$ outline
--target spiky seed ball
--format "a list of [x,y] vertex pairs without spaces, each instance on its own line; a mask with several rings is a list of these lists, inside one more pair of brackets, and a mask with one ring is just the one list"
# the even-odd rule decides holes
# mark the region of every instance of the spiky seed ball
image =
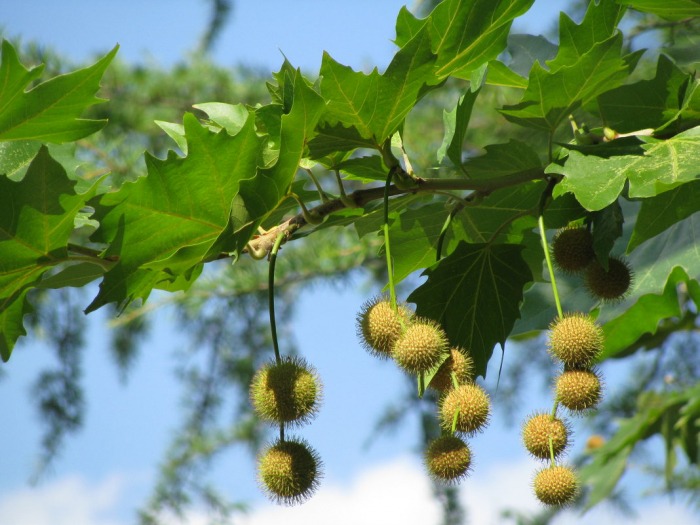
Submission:
[[453,387],[452,374],[454,373],[457,379],[460,384],[468,382],[473,380],[474,366],[473,359],[462,348],[451,348],[449,357],[445,360],[431,380],[429,386],[439,391],[444,392]]
[[606,441],[604,437],[598,434],[590,435],[585,446],[587,452],[595,450],[604,446]]
[[366,302],[357,317],[357,334],[364,347],[375,356],[382,358],[390,357],[397,340],[411,321],[412,313],[404,305],[398,305],[397,311],[393,308],[390,301],[381,295]]
[[600,379],[597,373],[592,370],[566,370],[557,378],[555,387],[556,393],[556,399],[567,408],[573,411],[580,411],[595,407],[600,402],[602,389]]
[[565,422],[558,418],[552,418],[550,414],[539,413],[532,416],[525,423],[522,430],[522,437],[525,447],[532,456],[541,459],[550,459],[550,438],[552,445],[552,450],[556,459],[564,450],[568,444],[569,430]]
[[449,351],[449,344],[444,330],[434,321],[426,319],[416,319],[403,333],[398,339],[394,347],[393,356],[397,364],[404,370],[410,373],[426,372],[437,365],[442,357]]
[[550,326],[549,341],[549,349],[553,356],[562,361],[567,368],[586,368],[591,366],[602,350],[603,344],[603,331],[589,316],[580,313],[568,314],[561,318],[557,318]]
[[471,452],[469,447],[463,440],[456,436],[452,435],[443,435],[433,440],[429,445],[425,453],[425,461],[429,474],[437,480],[447,483],[456,483],[461,479],[467,476],[471,463]]
[[552,240],[552,253],[555,264],[563,271],[569,273],[577,273],[582,271],[594,260],[595,256],[593,245],[593,239],[591,234],[585,227],[570,227],[559,230]]
[[585,278],[585,284],[589,291],[593,296],[602,300],[612,302],[621,300],[630,289],[633,279],[633,274],[631,268],[626,262],[618,258],[612,257],[608,259],[608,269],[606,270],[597,260],[586,269]]
[[309,498],[318,486],[321,475],[321,462],[317,453],[304,440],[288,439],[284,441],[279,440],[267,448],[260,456],[258,462],[259,479],[263,489],[271,499],[278,503],[289,505],[300,503]]
[[536,497],[542,502],[551,506],[560,506],[572,503],[576,496],[578,491],[578,481],[575,473],[571,468],[563,466],[552,466],[538,471],[534,479],[534,489]]
[[449,391],[442,400],[439,413],[441,427],[451,432],[456,413],[456,431],[472,434],[480,430],[487,424],[490,413],[490,401],[488,396],[482,388],[475,384],[464,384]]
[[298,358],[286,358],[280,363],[273,362],[265,365],[256,373],[251,383],[250,396],[256,414],[262,419],[269,422],[302,424],[313,418],[316,414],[320,405],[321,389],[321,383],[314,369],[303,360]]

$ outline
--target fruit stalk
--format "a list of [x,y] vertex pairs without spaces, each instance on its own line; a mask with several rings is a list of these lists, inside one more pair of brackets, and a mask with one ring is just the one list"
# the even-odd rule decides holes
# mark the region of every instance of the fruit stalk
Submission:
[[389,192],[394,171],[390,169],[384,190],[384,214],[383,229],[385,245],[385,251],[389,284],[390,298],[392,308],[396,311],[398,311],[394,281],[393,271],[393,267],[390,248],[389,225],[389,215],[388,204]]
[[277,364],[281,364],[281,359],[277,335],[275,314],[274,297],[274,277],[277,254],[285,234],[284,232],[280,232],[277,237],[270,253],[269,262],[268,285],[268,298],[270,325],[273,347]]
[[563,313],[560,300],[558,293],[554,272],[546,237],[543,215],[539,215],[538,221],[541,241],[550,278],[551,285],[559,318],[563,318]]

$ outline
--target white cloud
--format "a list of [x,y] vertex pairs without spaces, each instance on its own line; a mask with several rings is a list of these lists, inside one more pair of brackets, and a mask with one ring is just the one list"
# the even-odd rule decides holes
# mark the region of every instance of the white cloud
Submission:
[[415,461],[404,458],[396,461],[371,468],[359,474],[351,484],[346,487],[325,483],[315,495],[303,505],[294,507],[283,507],[271,504],[254,511],[246,517],[240,520],[241,525],[305,525],[321,523],[332,523],[336,525],[404,525],[412,523],[428,524],[439,523],[440,505],[431,498],[431,485]]
[[[236,525],[302,525],[331,523],[335,525],[405,525],[409,524],[436,525],[441,521],[441,506],[433,499],[431,486],[419,461],[406,457],[363,470],[346,486],[325,480],[317,494],[302,506],[286,507],[263,503],[245,516],[237,516]],[[0,495],[0,525],[133,525],[135,518],[132,499],[127,496],[136,489],[141,493],[145,485],[141,476],[112,475],[97,483],[91,483],[79,475],[70,475],[36,488],[22,488]],[[507,507],[526,513],[541,509],[532,492],[531,481],[536,466],[531,460],[523,460],[484,466],[476,465],[471,477],[460,485],[460,498],[467,510],[469,525],[504,525],[508,523],[500,514]],[[639,502],[636,516],[630,521],[603,504],[583,516],[573,512],[567,512],[556,519],[556,525],[597,525],[613,523],[623,525],[655,525],[659,523],[672,523],[676,525],[691,525],[697,523],[697,517],[683,505],[675,505],[661,498]],[[170,525],[209,525],[206,513],[195,509],[182,520],[175,518],[163,520]]]
[[567,512],[554,521],[554,525],[596,525],[605,524],[628,525],[656,525],[660,524],[691,525],[698,523],[698,516],[693,514],[686,506],[674,505],[667,500],[655,497],[652,504],[643,504],[635,507],[635,515],[627,516],[604,504],[597,506],[582,516],[576,512]]
[[114,475],[95,485],[88,483],[82,476],[71,475],[37,487],[26,487],[17,489],[0,497],[0,523],[11,525],[123,525],[111,516],[118,505],[125,485],[125,480],[122,476]]

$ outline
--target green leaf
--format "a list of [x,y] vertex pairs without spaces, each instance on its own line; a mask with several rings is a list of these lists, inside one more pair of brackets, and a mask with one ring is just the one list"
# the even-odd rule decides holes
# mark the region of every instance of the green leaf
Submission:
[[327,110],[323,120],[327,125],[334,126],[339,123],[346,127],[353,126],[362,138],[381,143],[394,134],[422,94],[425,84],[435,80],[432,74],[435,58],[430,49],[430,39],[426,31],[422,31],[397,52],[384,74],[380,75],[375,68],[369,75],[354,71],[350,68],[340,64],[324,53],[320,74],[322,78],[321,85],[321,92],[327,103]]
[[447,0],[440,3],[425,21],[429,29],[433,52],[437,55],[435,75],[440,79],[453,76],[469,80],[472,72],[485,63],[496,58],[506,47],[507,39],[513,19],[525,13],[532,6],[533,0],[514,0],[499,2],[491,0]]
[[159,271],[166,270],[175,276],[182,274],[201,262],[228,222],[234,197],[238,194],[240,182],[255,174],[261,139],[255,133],[253,114],[237,135],[231,136],[224,131],[215,133],[200,125],[193,115],[185,114],[184,127],[188,143],[188,156],[182,159],[171,152],[164,161],[148,155],[145,160],[149,174],[133,183],[127,183],[117,192],[103,195],[96,206],[96,215],[102,226],[94,236],[95,240],[111,243],[105,254],[119,257],[119,263],[105,275],[98,295],[88,308],[88,313],[109,302],[126,304],[137,297],[146,298],[152,287],[167,277]]
[[700,1],[696,0],[665,0],[661,2],[658,0],[617,0],[618,4],[626,5],[642,12],[652,13],[669,20],[678,20],[700,16]]
[[515,73],[504,64],[496,59],[488,63],[488,68],[487,83],[493,85],[518,88],[523,89],[527,88],[527,79]]
[[531,273],[521,255],[522,247],[515,245],[497,245],[460,243],[454,252],[424,272],[428,279],[408,297],[408,301],[416,303],[416,314],[439,321],[445,330],[452,345],[460,346],[468,350],[474,359],[476,374],[484,376],[488,362],[497,343],[503,345],[519,315],[519,306],[524,286],[531,281]]
[[37,283],[45,272],[68,259],[67,244],[73,228],[75,216],[94,193],[94,188],[86,194],[77,194],[75,190],[76,182],[69,180],[63,167],[50,157],[47,147],[41,147],[21,181],[14,181],[0,176],[0,283],[0,311],[3,327],[0,343],[0,355],[5,362],[9,358],[17,338],[25,333],[22,324],[22,318],[30,309],[26,299],[26,292]]
[[[259,171],[255,177],[242,182],[240,192],[245,204],[245,215],[232,216],[235,233],[245,227],[252,235],[252,228],[256,227],[266,214],[273,210],[287,194],[301,162],[307,143],[314,135],[314,130],[326,105],[318,93],[308,86],[300,71],[295,72],[293,101],[289,112],[281,117],[280,146],[280,154],[274,166]],[[248,239],[243,236],[237,246],[240,251]]]
[[694,180],[667,192],[643,200],[627,249],[628,254],[647,240],[661,233],[678,222],[685,219],[700,210],[700,180]]
[[86,262],[83,263],[73,264],[63,269],[57,273],[48,277],[45,276],[41,281],[36,284],[36,288],[55,289],[66,287],[81,287],[103,276],[105,272],[105,268],[97,264]]
[[461,96],[456,107],[451,112],[443,111],[443,121],[445,128],[445,135],[442,144],[437,152],[437,161],[441,162],[446,155],[457,166],[462,165],[463,147],[464,139],[468,126],[473,106],[480,91],[480,88],[475,91],[470,90]]
[[555,191],[555,196],[567,191],[573,192],[580,204],[590,210],[599,210],[610,205],[618,196],[629,179],[629,196],[633,198],[640,197],[651,197],[697,178],[697,160],[700,155],[700,127],[696,127],[666,140],[661,141],[643,136],[645,143],[641,146],[645,155],[627,155],[612,157],[608,159],[584,155],[572,150],[563,166],[552,164],[545,169],[546,173],[558,173],[565,176]]
[[606,455],[599,453],[594,460],[579,471],[579,476],[582,483],[591,487],[586,504],[586,508],[591,508],[601,501],[608,497],[613,491],[626,468],[628,459],[633,449],[633,445],[627,445],[614,454]]
[[99,88],[99,82],[105,70],[117,52],[118,46],[90,67],[55,77],[27,91],[28,84],[40,75],[41,68],[26,69],[19,61],[16,52],[9,42],[3,40],[0,71],[0,140],[38,140],[59,143],[77,140],[98,131],[105,125],[106,121],[81,119],[80,115],[90,106],[103,101],[94,95]]
[[680,118],[685,128],[700,123],[700,92],[697,88],[698,82],[675,66],[667,56],[659,55],[655,78],[619,87],[602,94],[597,98],[601,115],[607,126],[620,133],[627,133],[649,128],[654,129],[665,127],[670,123]]
[[343,161],[338,164],[336,168],[346,175],[346,179],[357,180],[364,182],[379,181],[386,181],[388,170],[384,164],[381,157],[377,155],[372,156],[367,156],[351,158]]
[[507,119],[517,124],[549,132],[553,132],[569,115],[573,110],[602,93],[622,83],[627,76],[628,66],[622,57],[622,36],[618,34],[593,46],[575,62],[565,65],[554,71],[547,71],[537,61],[533,66],[529,78],[528,86],[519,104],[505,106],[500,111]]
[[206,113],[210,120],[217,125],[224,129],[231,135],[235,135],[244,127],[248,120],[249,112],[245,105],[241,104],[234,105],[230,104],[215,102],[203,103],[193,105],[193,107]]
[[661,429],[660,421],[670,411],[675,411],[691,397],[697,396],[699,390],[697,386],[687,391],[658,393],[654,392],[646,392],[638,399],[638,411],[633,417],[621,420],[614,436],[600,448],[596,450],[592,461],[580,470],[581,482],[592,488],[584,509],[589,509],[610,495],[613,491],[626,466],[628,458],[637,443],[659,433]]
[[575,24],[564,12],[560,13],[559,32],[559,50],[555,58],[546,63],[552,72],[576,62],[592,48],[598,44],[606,41],[616,33],[617,25],[626,10],[617,3],[609,0],[589,3],[582,24]]
[[480,179],[493,179],[509,175],[521,171],[542,167],[542,163],[536,152],[527,144],[512,138],[507,144],[492,144],[485,147],[485,154],[480,156],[468,159],[464,166],[465,170],[471,178]]
[[449,212],[443,203],[432,203],[421,207],[403,211],[390,226],[391,251],[394,264],[394,280],[397,284],[416,270],[426,268],[435,263],[438,238]]
[[593,247],[597,258],[606,269],[609,255],[614,245],[616,240],[622,236],[623,230],[624,217],[619,203],[616,201],[610,205],[603,209],[592,214],[593,234]]
[[[554,58],[559,48],[541,35],[517,34],[510,34],[508,40],[507,51],[511,58],[506,64],[509,68],[522,77],[527,77],[531,69],[535,62],[539,62],[543,65],[547,61]],[[527,80],[523,87],[527,86]]]
[[181,152],[186,156],[188,152],[187,147],[187,138],[186,140],[184,125],[156,120],[153,122],[160,127],[170,138],[174,140]]
[[[683,281],[691,288],[692,283],[700,278],[700,213],[696,213],[670,227],[660,234],[650,239],[636,248],[627,259],[634,272],[633,286],[627,298],[622,302],[601,307],[599,319],[605,325],[604,329],[614,335],[606,345],[605,356],[624,351],[623,344],[633,342],[646,333],[655,334],[659,320],[678,315],[678,299],[675,293],[675,286]],[[615,342],[615,338],[619,338],[619,342]]]
[[309,157],[313,159],[319,159],[338,152],[346,152],[358,149],[380,149],[380,145],[373,139],[369,139],[362,137],[357,129],[353,127],[346,127],[339,123],[334,125],[324,124],[320,125],[316,130],[316,135],[308,142],[309,153]]
[[676,268],[669,276],[665,286],[660,294],[647,294],[640,297],[632,306],[627,308],[623,314],[607,322],[603,326],[605,341],[604,352],[600,355],[600,360],[621,356],[644,335],[648,334],[653,336],[657,331],[662,320],[681,315],[677,287],[680,282],[685,282],[689,279],[682,269]]

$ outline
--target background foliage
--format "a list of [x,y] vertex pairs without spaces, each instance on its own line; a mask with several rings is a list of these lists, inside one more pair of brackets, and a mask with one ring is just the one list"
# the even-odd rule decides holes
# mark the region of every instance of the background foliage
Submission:
[[[491,356],[495,346],[515,337],[529,348],[513,375],[503,377],[498,399],[512,404],[528,370],[552,374],[542,355],[540,336],[556,314],[536,226],[539,213],[550,231],[572,222],[591,223],[599,260],[624,252],[635,271],[634,288],[622,303],[597,304],[574,278],[559,280],[566,310],[592,311],[607,335],[604,360],[629,359],[639,363],[624,394],[608,400],[591,422],[607,441],[581,460],[587,487],[580,504],[589,507],[616,494],[616,485],[639,444],[657,435],[665,442],[664,490],[695,494],[698,484],[697,304],[700,297],[697,230],[700,93],[695,76],[698,5],[694,2],[603,1],[588,6],[579,25],[562,14],[557,44],[540,36],[509,34],[510,23],[533,3],[445,0],[419,17],[404,9],[397,15],[395,56],[386,71],[356,72],[324,54],[318,75],[307,77],[286,61],[270,80],[254,70],[225,71],[204,60],[165,71],[134,69],[114,61],[117,48],[90,66],[65,73],[57,59],[28,49],[23,60],[8,41],[2,47],[0,105],[0,305],[0,352],[6,361],[27,326],[50,334],[60,366],[40,373],[35,398],[47,421],[43,466],[55,455],[65,434],[80,428],[85,401],[80,384],[84,318],[78,311],[106,307],[119,314],[112,349],[124,374],[137,357],[139,340],[147,331],[153,290],[171,291],[184,327],[206,355],[202,366],[183,366],[182,377],[191,398],[163,466],[161,479],[141,516],[144,522],[156,521],[164,508],[180,510],[196,495],[224,514],[235,509],[199,476],[215,455],[242,441],[256,448],[266,435],[243,400],[236,409],[236,425],[222,424],[220,410],[229,385],[245,400],[251,375],[268,356],[266,267],[246,254],[267,251],[280,230],[288,235],[276,282],[281,320],[289,319],[298,289],[313,280],[342,277],[362,265],[379,284],[387,281],[378,255],[383,181],[393,173],[390,225],[396,280],[419,314],[441,321],[453,343],[470,349],[480,375],[497,372]],[[405,406],[425,413],[423,433],[426,440],[437,431],[424,402],[410,397]],[[460,514],[449,491],[442,488],[446,522],[459,523]],[[634,41],[654,30],[656,50],[643,56]],[[312,225],[289,194],[293,193],[324,222]],[[65,316],[46,305],[57,300],[65,305]],[[385,424],[402,412],[389,412]]]

